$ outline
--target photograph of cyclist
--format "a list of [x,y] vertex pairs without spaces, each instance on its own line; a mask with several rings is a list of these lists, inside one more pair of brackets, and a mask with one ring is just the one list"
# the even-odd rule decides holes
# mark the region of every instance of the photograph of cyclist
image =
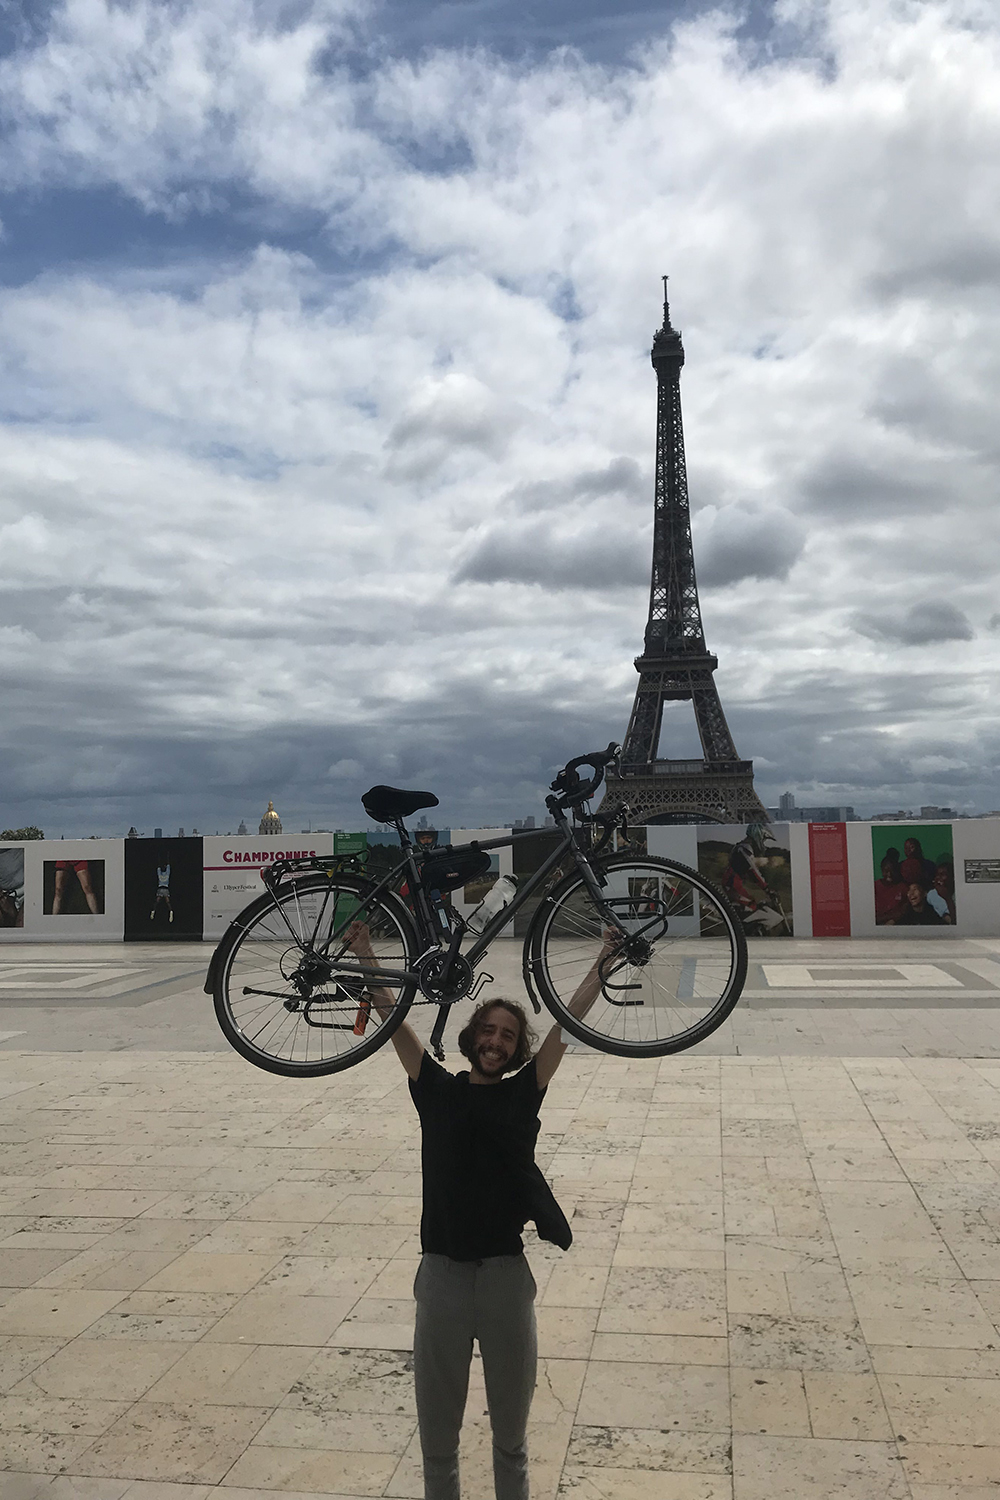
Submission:
[[722,887],[740,918],[746,936],[780,936],[792,934],[792,902],[790,850],[779,843],[775,828],[759,822],[750,822],[742,832],[721,827],[699,830],[698,870]]
[[[467,1395],[474,1338],[480,1345],[493,1439],[494,1484],[498,1500],[528,1500],[526,1428],[536,1380],[535,1283],[523,1251],[522,1229],[532,1219],[540,1236],[566,1250],[573,1240],[570,1228],[534,1158],[541,1103],[566,1050],[560,1026],[552,1026],[536,1054],[532,1054],[533,1033],[520,1003],[494,998],[479,1005],[459,1037],[459,1046],[471,1068],[455,1075],[438,1064],[406,1021],[390,1038],[408,1077],[422,1132],[421,1259],[415,1281],[414,1377],[426,1500],[455,1500],[459,1493],[459,1440]],[[569,1005],[575,1015],[585,1016],[600,991],[597,959]],[[374,958],[367,926],[358,922],[347,933],[351,949],[362,960]],[[391,1013],[392,997],[386,989],[374,989],[371,1000],[383,1020]],[[602,956],[612,949],[606,933]]]

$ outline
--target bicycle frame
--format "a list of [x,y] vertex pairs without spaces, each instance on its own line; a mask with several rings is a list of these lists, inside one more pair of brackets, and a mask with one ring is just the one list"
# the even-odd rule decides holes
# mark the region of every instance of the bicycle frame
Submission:
[[[562,836],[557,846],[515,894],[510,903],[494,914],[462,958],[474,967],[501,931],[513,921],[515,914],[570,852],[597,906],[612,926],[620,926],[613,912],[601,899],[602,884],[577,840],[573,826],[561,808],[553,808],[554,821]],[[396,823],[404,858],[367,894],[370,899],[386,891],[394,891],[405,876],[412,900],[422,958],[429,952],[447,950],[447,962],[440,978],[442,987],[447,983],[452,959],[459,953],[468,928],[460,917],[452,930],[442,926],[421,877],[421,862],[417,859],[409,832],[400,818]],[[329,949],[340,940],[354,918],[350,916],[316,948],[315,944],[325,918],[328,898],[324,900],[315,920],[309,946],[326,958],[333,973],[363,974],[367,981],[398,985],[420,982],[418,970],[373,968],[362,965],[357,958],[330,958]],[[264,883],[274,896],[285,875],[296,871],[330,868],[336,861],[319,858],[279,862],[264,872]],[[475,848],[483,851],[508,847],[548,832],[542,828],[512,833],[496,839],[455,846],[455,852]],[[280,902],[277,907],[296,945],[302,944]],[[530,995],[536,1013],[541,1010],[536,998]],[[446,931],[449,940],[446,946],[440,939]]]

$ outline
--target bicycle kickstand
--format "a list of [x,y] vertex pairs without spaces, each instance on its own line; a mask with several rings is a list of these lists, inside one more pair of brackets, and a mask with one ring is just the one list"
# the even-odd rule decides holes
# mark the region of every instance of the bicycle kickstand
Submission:
[[443,1037],[449,1009],[449,1005],[441,1005],[431,1033],[430,1041],[431,1049],[437,1061],[443,1063],[445,1059],[445,1052],[443,1046]]

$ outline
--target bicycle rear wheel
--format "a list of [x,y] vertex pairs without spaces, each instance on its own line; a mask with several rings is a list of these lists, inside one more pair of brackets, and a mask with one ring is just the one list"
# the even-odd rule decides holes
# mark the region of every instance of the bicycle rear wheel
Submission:
[[580,873],[573,871],[539,907],[526,939],[526,957],[543,999],[564,1030],[599,1050],[625,1057],[663,1056],[686,1049],[703,1040],[725,1020],[739,999],[745,980],[747,960],[746,941],[739,922],[725,897],[697,872],[662,858],[622,855],[602,862],[596,868],[607,881],[602,896],[629,937],[623,955],[602,965],[603,983],[593,1004],[582,1020],[570,1012],[570,1002],[602,951],[602,929],[606,923]]
[[213,963],[215,1014],[228,1041],[242,1056],[262,1069],[286,1076],[307,1077],[337,1072],[362,1061],[386,1042],[402,1021],[415,994],[415,983],[378,981],[395,998],[390,1015],[382,1021],[372,1005],[362,973],[332,972],[327,960],[341,958],[348,950],[342,936],[354,920],[366,922],[379,968],[410,971],[417,956],[417,939],[410,914],[399,898],[386,890],[376,897],[370,884],[353,876],[317,873],[291,880],[245,909],[223,939]]

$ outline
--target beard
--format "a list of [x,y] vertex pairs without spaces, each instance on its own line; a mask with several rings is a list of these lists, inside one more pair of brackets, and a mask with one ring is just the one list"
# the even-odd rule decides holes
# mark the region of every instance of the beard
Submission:
[[512,1066],[512,1060],[505,1052],[493,1057],[485,1055],[490,1049],[484,1046],[476,1049],[476,1067],[482,1076],[494,1076],[505,1072]]

